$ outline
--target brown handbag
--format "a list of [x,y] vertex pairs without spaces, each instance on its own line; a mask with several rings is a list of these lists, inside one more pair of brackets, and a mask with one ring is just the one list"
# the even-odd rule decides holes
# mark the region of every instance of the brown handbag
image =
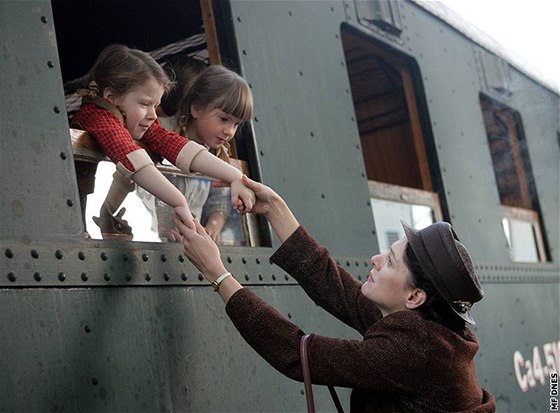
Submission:
[[[309,334],[302,337],[300,343],[300,355],[302,366],[304,380],[305,392],[307,404],[307,409],[308,413],[315,413],[315,408],[310,375],[308,359],[307,343],[309,339],[313,336],[313,334]],[[332,385],[328,385],[328,388],[338,413],[344,413],[342,406],[335,389]]]

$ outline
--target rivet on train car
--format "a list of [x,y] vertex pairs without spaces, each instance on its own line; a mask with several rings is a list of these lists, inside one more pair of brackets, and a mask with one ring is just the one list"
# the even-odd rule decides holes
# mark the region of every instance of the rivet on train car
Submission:
[[92,377],[92,380],[91,381],[93,385],[97,385],[99,383],[97,378],[96,377]]
[[142,253],[142,260],[145,262],[149,261],[148,260],[148,255],[144,253],[143,255]]
[[262,274],[259,274],[258,277],[260,281],[263,281],[264,278]]
[[54,68],[54,64],[53,62],[49,60],[47,63],[47,66],[50,68]]
[[204,280],[204,276],[203,275],[199,273],[198,276],[199,281],[203,281]]
[[182,273],[181,275],[181,279],[184,281],[187,281],[187,275],[186,273]]
[[165,281],[169,281],[170,277],[168,273],[164,273],[163,276],[163,277]]
[[6,248],[5,254],[7,258],[13,258],[14,254],[12,250],[8,248],[7,250]]
[[285,273],[284,278],[287,282],[289,280],[289,276],[286,274]]
[[321,194],[321,198],[324,199],[326,198],[325,194]]
[[183,255],[179,255],[178,260],[180,260],[178,261],[182,263],[186,260],[185,259]]
[[255,122],[258,122],[259,119],[255,116],[254,119]]
[[60,282],[64,282],[66,280],[66,276],[65,273],[61,272],[58,274],[58,278]]
[[78,254],[78,258],[82,261],[86,260],[85,259],[85,255],[81,250]]
[[84,331],[89,334],[91,331],[91,329],[89,325],[85,325],[84,327]]
[[10,272],[7,276],[8,280],[11,282],[15,282],[16,280],[16,275],[12,272]]
[[111,277],[112,276],[108,273],[106,273],[104,274],[104,278],[106,281],[110,281]]
[[247,55],[247,53],[245,49],[242,50],[243,55]]
[[292,317],[291,313],[287,313],[287,318],[289,319],[293,318]]
[[230,264],[231,264],[233,260],[232,259],[229,255],[227,258],[227,262]]
[[255,260],[257,264],[260,264],[260,260],[261,259],[257,258]]
[[85,282],[86,281],[88,281],[88,276],[84,271],[81,275],[81,279]]
[[66,201],[67,205],[67,206],[72,207],[73,205],[73,201],[70,199],[69,199]]
[[128,261],[129,257],[127,253],[123,253],[122,256],[123,261],[126,262]]
[[46,24],[48,20],[47,20],[46,16],[41,16],[41,22],[42,22]]
[[145,275],[145,279],[146,281],[150,281],[151,279],[151,277],[149,273],[146,273]]
[[160,256],[162,262],[166,262],[167,260],[167,259],[166,255],[162,254],[161,257]]
[[276,279],[276,275],[274,274],[272,274],[272,280],[275,281]]
[[41,273],[35,272],[33,276],[34,278],[37,282],[41,281],[42,278],[40,274]]
[[68,159],[67,158],[67,157],[66,153],[62,152],[60,154],[60,158],[64,160]]
[[246,281],[249,281],[250,278],[248,274],[247,275],[246,273],[244,277]]
[[349,267],[350,266],[350,262],[348,261],[346,261],[346,266]]
[[103,251],[100,255],[101,259],[104,261],[108,260],[107,259],[107,254],[104,252]]
[[131,281],[132,277],[130,273],[126,273],[125,277],[126,281],[129,281],[127,282]]
[[242,258],[242,263],[245,264],[247,263],[247,261],[245,257]]
[[303,76],[303,72],[301,71],[299,71],[299,75],[302,76]]
[[310,132],[310,136],[313,137],[314,137],[314,132]]
[[60,260],[61,259],[63,258],[63,254],[61,250],[56,250],[55,255],[56,258]]
[[53,109],[54,112],[58,114],[61,112],[60,108],[58,106],[54,106]]

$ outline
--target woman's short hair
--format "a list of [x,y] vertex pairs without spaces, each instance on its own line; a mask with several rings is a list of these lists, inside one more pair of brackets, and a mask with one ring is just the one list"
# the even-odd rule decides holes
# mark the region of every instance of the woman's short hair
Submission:
[[417,310],[427,319],[438,323],[450,329],[458,334],[463,335],[465,330],[466,322],[454,312],[442,295],[441,295],[420,264],[410,244],[411,243],[407,243],[403,259],[411,274],[411,283],[413,287],[422,289],[426,294],[426,300]]

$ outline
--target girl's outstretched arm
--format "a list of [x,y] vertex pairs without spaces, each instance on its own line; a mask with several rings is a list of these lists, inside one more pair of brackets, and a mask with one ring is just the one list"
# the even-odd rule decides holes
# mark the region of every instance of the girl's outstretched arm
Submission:
[[190,228],[194,228],[193,218],[185,198],[177,188],[167,179],[161,173],[153,164],[148,165],[137,171],[132,175],[131,179],[146,190],[172,207],[177,215],[186,226]]
[[[228,163],[223,161],[207,151],[200,151],[195,156],[190,163],[190,171],[194,171],[220,180],[231,184],[232,200],[233,205],[241,212],[250,212],[255,202],[255,197],[252,190],[246,187],[241,180],[242,174],[238,169]],[[177,166],[182,169],[181,162],[181,152],[177,158]]]

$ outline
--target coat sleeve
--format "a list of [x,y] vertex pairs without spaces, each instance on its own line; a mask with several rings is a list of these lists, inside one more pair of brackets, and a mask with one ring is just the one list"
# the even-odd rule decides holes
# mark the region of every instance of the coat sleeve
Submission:
[[[378,323],[383,325],[376,331],[368,331],[368,337],[364,340],[357,340],[333,338],[316,335],[312,337],[308,347],[311,378],[314,384],[323,384],[385,392],[403,392],[403,387],[419,385],[423,377],[417,374],[418,369],[427,368],[426,363],[429,359],[426,355],[416,354],[423,344],[423,335],[414,323],[396,323],[396,329],[391,326],[391,321],[386,325],[385,319]],[[300,340],[304,332],[250,290],[246,288],[238,291],[231,297],[226,306],[227,313],[246,342],[277,370],[295,380],[302,381],[303,377],[299,352]],[[411,368],[411,356],[415,361],[414,368]]]
[[361,283],[333,260],[326,248],[319,245],[306,229],[300,226],[280,247],[271,257],[271,261],[279,266],[296,279],[311,299],[318,305],[342,321],[362,334],[377,320],[382,316],[378,308],[361,293]]

